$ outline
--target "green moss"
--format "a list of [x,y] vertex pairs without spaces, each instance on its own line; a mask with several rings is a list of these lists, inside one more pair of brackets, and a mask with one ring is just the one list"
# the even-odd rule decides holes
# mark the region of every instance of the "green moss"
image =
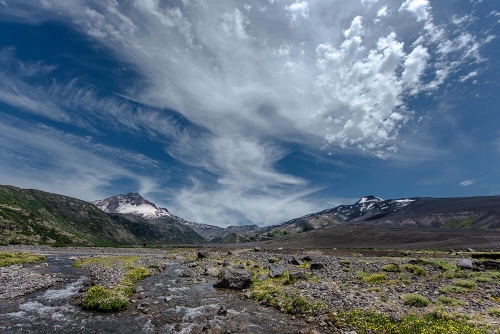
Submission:
[[405,305],[417,307],[424,307],[429,305],[430,301],[426,298],[425,297],[418,294],[410,293],[411,294],[407,294],[403,295],[403,301]]
[[500,318],[500,308],[491,308],[488,310],[488,314],[493,316],[498,317]]
[[450,285],[440,288],[440,290],[442,293],[449,294],[453,293],[460,294],[469,292],[471,290],[466,288],[453,285]]
[[26,252],[15,252],[11,253],[7,252],[0,252],[0,267],[8,266],[18,264],[31,263],[43,261],[46,259],[44,255],[34,255],[30,253]]

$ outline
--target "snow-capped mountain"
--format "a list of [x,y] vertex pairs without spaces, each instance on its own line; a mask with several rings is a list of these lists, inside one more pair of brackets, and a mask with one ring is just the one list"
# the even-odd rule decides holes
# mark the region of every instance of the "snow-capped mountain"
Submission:
[[129,193],[124,195],[122,194],[101,200],[91,202],[96,205],[100,209],[105,212],[110,213],[133,214],[148,219],[156,219],[164,217],[174,217],[166,208],[158,208],[154,203],[150,202],[137,193]]
[[385,200],[379,197],[370,195],[363,197],[354,204],[352,205],[342,205],[298,218],[285,223],[283,224],[288,224],[297,220],[311,218],[318,218],[325,217],[323,218],[333,219],[338,222],[346,222],[366,220],[376,216],[384,215],[384,214],[403,210],[405,208],[410,204],[416,200],[406,198],[394,200]]

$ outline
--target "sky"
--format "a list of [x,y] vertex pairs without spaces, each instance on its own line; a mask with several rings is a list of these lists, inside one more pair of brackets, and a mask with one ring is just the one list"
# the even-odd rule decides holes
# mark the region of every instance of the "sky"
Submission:
[[342,204],[351,204],[364,195],[373,195],[388,199],[411,197],[452,197],[500,195],[500,122],[499,101],[500,7],[497,0],[307,0],[216,0],[0,0],[0,184],[39,189],[91,201],[122,193],[137,192],[176,215],[193,221],[221,226],[248,224],[271,225]]

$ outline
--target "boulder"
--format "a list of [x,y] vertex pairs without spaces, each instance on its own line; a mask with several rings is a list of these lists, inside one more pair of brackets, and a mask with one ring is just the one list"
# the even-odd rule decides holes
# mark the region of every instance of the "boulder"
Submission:
[[471,260],[470,259],[462,258],[457,261],[457,266],[463,269],[473,269],[473,264]]
[[290,278],[293,280],[306,280],[307,278],[305,274],[301,271],[297,271],[299,270],[295,271],[291,271],[290,274]]
[[268,262],[272,264],[272,263],[276,263],[276,259],[272,258],[270,258],[269,257]]
[[324,267],[325,266],[321,263],[311,263],[310,265],[310,269],[313,270],[323,269]]
[[227,288],[232,289],[236,289],[241,290],[249,287],[253,281],[251,273],[248,270],[231,268],[224,268],[220,273],[217,281],[214,285],[214,287]]
[[299,265],[303,264],[302,260],[301,260],[296,256],[292,256],[292,259],[290,261],[291,264],[295,265]]
[[273,278],[280,277],[283,275],[284,271],[284,267],[280,265],[276,264],[270,264],[269,267],[269,277]]
[[197,254],[198,259],[201,259],[208,258],[208,253],[204,251],[198,251],[198,256]]
[[254,249],[255,252],[260,252],[261,250],[262,249],[258,246],[255,246]]
[[301,260],[303,261],[310,262],[312,261],[312,258],[308,255],[304,256]]

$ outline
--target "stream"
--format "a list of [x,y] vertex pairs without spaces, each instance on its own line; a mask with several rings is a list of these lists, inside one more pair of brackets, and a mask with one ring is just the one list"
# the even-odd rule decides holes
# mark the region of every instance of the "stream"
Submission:
[[[69,257],[79,254],[53,254],[47,256],[48,267],[33,269],[43,273],[57,273],[65,278],[64,282],[45,291],[37,292],[12,300],[0,300],[0,332],[6,333],[222,333],[309,333],[312,326],[300,318],[295,319],[272,308],[265,307],[235,291],[213,288],[214,278],[206,277],[207,283],[194,283],[179,278],[178,273],[187,268],[174,261],[166,260],[166,271],[138,283],[145,290],[140,299],[135,300],[127,311],[104,313],[86,310],[70,301],[82,294],[81,290],[88,279],[82,269],[74,268]],[[29,269],[35,265],[25,265]]]

